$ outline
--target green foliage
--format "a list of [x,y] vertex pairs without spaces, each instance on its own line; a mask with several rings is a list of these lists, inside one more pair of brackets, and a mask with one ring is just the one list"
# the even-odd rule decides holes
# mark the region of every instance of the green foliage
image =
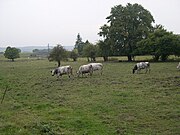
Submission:
[[62,47],[64,46],[58,45],[55,47],[54,47],[50,53],[49,58],[50,61],[57,61],[58,63],[58,68],[60,66],[60,62],[63,60],[67,59],[68,55],[67,51]]
[[100,31],[101,30],[98,34],[104,38],[106,38],[106,39],[110,36],[108,35],[109,33],[109,26],[105,24],[104,25],[100,27]]
[[174,55],[180,57],[180,35],[174,35],[175,40],[173,40],[174,48]]
[[83,56],[87,57],[88,59],[88,61],[90,61],[89,59],[90,57],[91,61],[96,61],[97,52],[98,50],[97,51],[97,46],[92,44],[87,41],[85,44],[85,45],[83,49]]
[[107,17],[108,21],[109,24],[110,22],[110,26],[105,25],[100,28],[101,30],[99,34],[99,35],[104,37],[106,39],[105,42],[110,42],[112,46],[113,55],[124,55],[128,56],[128,60],[131,61],[133,56],[133,52],[136,48],[136,46],[137,42],[146,37],[148,33],[152,28],[152,24],[150,23],[154,22],[153,16],[152,16],[148,10],[144,9],[141,5],[128,3],[126,7],[124,7],[121,5],[116,6],[111,9],[111,15]]
[[108,61],[108,57],[111,56],[112,51],[110,50],[112,50],[110,44],[108,42],[101,40],[97,43],[97,45],[99,49],[98,48],[99,54],[99,55],[103,57],[104,61]]
[[76,42],[75,43],[75,48],[73,48],[78,50],[78,53],[81,57],[83,53],[84,42],[83,42],[81,37],[79,33],[78,33]]
[[70,53],[70,58],[74,59],[73,60],[73,61],[77,61],[78,55],[78,50],[77,49],[73,49]]
[[161,59],[161,61],[166,61],[169,55],[179,55],[180,53],[180,51],[178,50],[180,47],[180,37],[176,35],[175,35],[171,32],[167,32],[163,27],[159,25],[158,27],[157,25],[153,32],[148,35],[147,39],[145,39],[141,41],[138,43],[139,47],[139,53],[142,54],[149,54],[154,56],[154,60],[159,61],[157,60]]
[[15,60],[13,59],[20,58],[20,55],[19,55],[21,51],[20,49],[13,47],[7,47],[4,54],[5,57],[12,60],[13,61]]
[[33,50],[33,54],[30,55],[32,56],[48,56],[49,52],[49,50],[47,49],[35,49]]

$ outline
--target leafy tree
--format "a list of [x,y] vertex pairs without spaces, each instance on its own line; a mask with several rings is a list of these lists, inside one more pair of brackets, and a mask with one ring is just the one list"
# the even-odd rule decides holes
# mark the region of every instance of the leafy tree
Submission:
[[108,42],[112,44],[112,48],[114,56],[115,55],[125,55],[128,57],[128,61],[132,61],[132,59],[134,55],[133,51],[137,48],[136,46],[137,42],[147,37],[148,32],[152,29],[152,24],[150,23],[154,22],[153,16],[152,16],[148,10],[144,9],[141,5],[137,4],[133,4],[128,3],[126,7],[124,7],[121,5],[116,6],[111,9],[111,11],[110,15],[106,19],[108,20],[109,26],[107,25],[102,26],[99,35],[104,37],[105,38],[105,42]]
[[175,35],[171,32],[169,32],[166,30],[160,25],[157,25],[153,32],[148,35],[148,38],[143,40],[138,43],[139,47],[139,52],[142,54],[148,54],[153,55],[155,61],[158,61],[160,59],[162,61],[166,61],[169,55],[173,55],[171,54],[178,55],[179,57],[180,53],[180,37],[177,35]]
[[48,56],[48,49],[34,49],[33,52],[33,56]]
[[49,58],[50,61],[57,61],[58,63],[58,68],[60,65],[62,60],[66,60],[68,56],[67,55],[67,51],[63,48],[64,47],[58,44],[56,47],[54,47],[50,53]]
[[108,58],[111,54],[111,47],[109,43],[108,45],[108,42],[101,40],[97,43],[97,44],[99,48],[99,55],[103,57],[104,61],[108,61]]
[[74,59],[73,60],[73,61],[77,61],[78,55],[78,50],[77,49],[73,49],[70,53],[70,58]]
[[174,55],[179,57],[180,55],[180,35],[174,35],[176,39],[175,41],[174,39],[175,44],[174,51]]
[[5,57],[12,60],[13,61],[15,60],[13,59],[20,58],[20,55],[19,55],[21,51],[20,49],[14,47],[10,47],[10,46],[6,48],[4,55]]
[[112,56],[112,45],[110,45],[114,43],[111,43],[110,37],[109,34],[109,26],[105,24],[104,26],[100,27],[100,31],[101,30],[98,34],[104,38],[104,39],[99,41],[97,44],[99,48],[100,57],[101,56],[102,56],[104,60],[104,61],[108,61],[108,58],[111,54]]
[[33,49],[32,52],[34,53],[39,52],[39,49]]
[[97,50],[97,46],[96,46],[92,44],[87,41],[86,41],[85,45],[83,49],[83,56],[87,57],[88,61],[90,61],[89,59],[90,57],[91,61],[96,61]]
[[75,43],[75,48],[73,48],[78,50],[78,54],[81,56],[83,52],[84,41],[83,43],[82,40],[82,39],[79,33],[78,33],[76,42]]

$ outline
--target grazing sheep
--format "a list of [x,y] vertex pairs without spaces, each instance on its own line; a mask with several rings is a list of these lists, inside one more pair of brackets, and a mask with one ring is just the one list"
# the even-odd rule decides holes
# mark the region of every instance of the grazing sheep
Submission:
[[77,72],[78,78],[80,75],[81,74],[82,74],[82,78],[84,74],[89,73],[91,76],[93,72],[93,70],[92,65],[83,65],[81,66],[80,66],[78,71]]
[[87,65],[92,65],[93,71],[93,72],[96,71],[100,71],[100,72],[102,76],[103,64],[101,63],[90,63]]
[[66,74],[67,74],[70,79],[70,76],[73,75],[72,72],[72,67],[68,65],[69,66],[62,66],[55,69],[51,71],[52,75],[52,76],[57,75],[57,79],[58,78],[63,75]]
[[137,69],[137,73],[139,73],[141,69],[146,69],[146,73],[145,71],[146,74],[148,70],[150,73],[150,63],[148,62],[142,62],[138,63],[134,66],[133,71],[133,75]]

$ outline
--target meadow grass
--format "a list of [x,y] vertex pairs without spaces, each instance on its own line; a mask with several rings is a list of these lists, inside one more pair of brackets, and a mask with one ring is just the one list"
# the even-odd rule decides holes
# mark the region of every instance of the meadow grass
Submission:
[[108,62],[104,63],[103,76],[96,72],[91,76],[77,78],[75,73],[79,66],[87,63],[86,59],[81,59],[76,62],[62,62],[62,65],[72,65],[75,77],[70,79],[66,76],[64,76],[58,80],[49,72],[58,65],[54,62],[50,62],[46,59],[41,60],[21,58],[11,62],[1,57],[0,60],[0,99],[2,99],[4,91],[8,87],[3,103],[0,106],[0,134],[5,135],[34,135],[38,134],[49,135],[105,135],[148,134],[158,134],[175,135],[180,133],[180,99],[180,71],[176,70],[177,62],[171,62],[151,63],[151,74],[144,74],[144,70],[139,74],[132,74],[132,68],[135,63],[121,62]]

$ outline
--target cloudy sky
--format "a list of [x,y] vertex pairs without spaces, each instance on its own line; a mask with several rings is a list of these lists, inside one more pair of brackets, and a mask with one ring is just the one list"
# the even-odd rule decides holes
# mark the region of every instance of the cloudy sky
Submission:
[[180,7],[180,0],[0,0],[0,47],[15,46],[15,47],[26,46],[32,46],[36,45],[47,46],[47,44],[53,45],[60,44],[64,46],[74,46],[78,32],[84,41],[88,40],[93,43],[97,42],[100,38],[97,34],[99,31],[100,26],[101,26],[107,22],[106,17],[110,15],[111,8],[115,6],[120,4],[124,6],[128,3],[134,4],[135,3],[141,4],[144,8],[151,12],[155,20],[155,24],[162,24],[168,31],[172,31],[176,34],[180,34]]

